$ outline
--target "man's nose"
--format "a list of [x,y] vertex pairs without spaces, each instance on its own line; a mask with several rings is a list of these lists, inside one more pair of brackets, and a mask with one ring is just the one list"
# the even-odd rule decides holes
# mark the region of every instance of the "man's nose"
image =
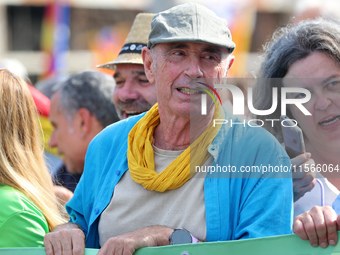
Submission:
[[138,85],[132,80],[134,79],[127,79],[124,84],[123,87],[119,88],[118,95],[119,100],[123,102],[130,100],[133,100],[138,99],[139,95],[137,88]]
[[53,131],[50,137],[48,144],[51,148],[57,147],[57,141],[55,133],[55,131]]
[[198,78],[199,78],[203,77],[203,73],[201,68],[200,66],[200,62],[199,58],[195,57],[192,57],[185,71],[185,74],[189,77],[193,79]]

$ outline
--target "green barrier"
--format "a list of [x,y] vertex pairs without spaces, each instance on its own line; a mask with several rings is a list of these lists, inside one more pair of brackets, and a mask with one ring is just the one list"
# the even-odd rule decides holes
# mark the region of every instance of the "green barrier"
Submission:
[[[325,254],[332,255],[340,255],[340,246],[339,241],[336,246],[329,246],[325,249],[320,247],[315,248],[310,245],[308,241],[303,241],[295,235],[283,235],[273,237],[261,238],[223,242],[215,242],[203,243],[180,245],[142,248],[136,251],[134,255],[205,255],[209,254],[218,255],[232,254],[243,255],[255,254],[264,255],[314,255],[318,254],[319,255]],[[0,248],[0,255],[46,255],[44,249],[45,248]],[[85,255],[96,255],[98,251],[97,249],[85,249]]]

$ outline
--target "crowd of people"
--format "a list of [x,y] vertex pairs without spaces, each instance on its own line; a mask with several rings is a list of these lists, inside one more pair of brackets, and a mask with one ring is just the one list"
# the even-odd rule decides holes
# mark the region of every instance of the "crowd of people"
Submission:
[[[254,95],[255,109],[269,110],[273,103],[270,96],[273,88],[304,88],[310,92],[310,99],[303,105],[311,115],[302,114],[299,105],[287,105],[287,116],[296,121],[302,130],[306,152],[290,159],[284,148],[280,122],[267,122],[262,129],[249,125],[215,125],[216,118],[238,123],[237,119],[219,104],[214,82],[226,78],[235,59],[232,53],[236,47],[226,21],[204,6],[187,2],[156,14],[141,13],[137,15],[117,59],[97,67],[115,70],[113,78],[98,71],[86,71],[72,75],[52,86],[49,114],[50,121],[54,129],[49,142],[63,157],[63,165],[51,175],[45,162],[36,108],[26,81],[5,69],[0,69],[0,140],[0,196],[2,207],[0,211],[0,247],[28,247],[45,246],[46,254],[83,254],[84,248],[98,248],[100,254],[130,254],[142,247],[187,243],[236,240],[295,233],[315,247],[337,244],[337,230],[340,225],[340,185],[336,171],[313,171],[310,166],[338,167],[340,116],[337,112],[340,96],[340,29],[338,23],[320,18],[302,21],[279,29],[265,46]],[[255,169],[267,166],[293,170],[286,172],[273,172],[240,171],[245,166]],[[195,171],[195,166],[204,169],[232,166],[236,171],[215,172]],[[253,117],[257,119],[279,119],[282,111],[281,104],[271,115]],[[208,90],[214,95],[206,100],[206,113],[202,114],[201,96]],[[307,98],[306,94],[299,92],[287,94],[290,99]]]

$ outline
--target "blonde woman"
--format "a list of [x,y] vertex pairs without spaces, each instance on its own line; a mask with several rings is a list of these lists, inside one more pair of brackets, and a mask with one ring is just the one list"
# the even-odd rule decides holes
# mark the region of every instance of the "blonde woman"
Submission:
[[43,156],[43,149],[40,138],[37,117],[37,113],[34,102],[27,85],[22,79],[14,75],[6,69],[0,69],[0,187],[0,247],[34,247],[43,246],[43,236],[56,226],[65,221],[60,214],[58,205],[55,197],[51,178],[45,164]]

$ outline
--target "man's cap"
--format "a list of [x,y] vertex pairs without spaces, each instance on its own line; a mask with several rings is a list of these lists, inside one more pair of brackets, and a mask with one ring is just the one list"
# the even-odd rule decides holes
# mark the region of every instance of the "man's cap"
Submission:
[[149,13],[139,13],[135,18],[133,24],[125,42],[118,56],[115,60],[109,62],[102,65],[96,66],[100,68],[105,68],[115,70],[117,64],[143,64],[141,52],[143,47],[147,45],[148,39],[149,34],[151,30],[151,21],[155,14]]
[[148,47],[150,49],[157,44],[161,43],[180,42],[193,42],[209,44],[218,46],[229,49],[230,53],[234,50],[235,44],[232,40],[231,34],[226,20],[219,17],[212,11],[201,5],[194,3],[185,3],[187,4],[178,5],[165,11],[158,13],[153,19],[151,23],[151,32],[149,36]]

